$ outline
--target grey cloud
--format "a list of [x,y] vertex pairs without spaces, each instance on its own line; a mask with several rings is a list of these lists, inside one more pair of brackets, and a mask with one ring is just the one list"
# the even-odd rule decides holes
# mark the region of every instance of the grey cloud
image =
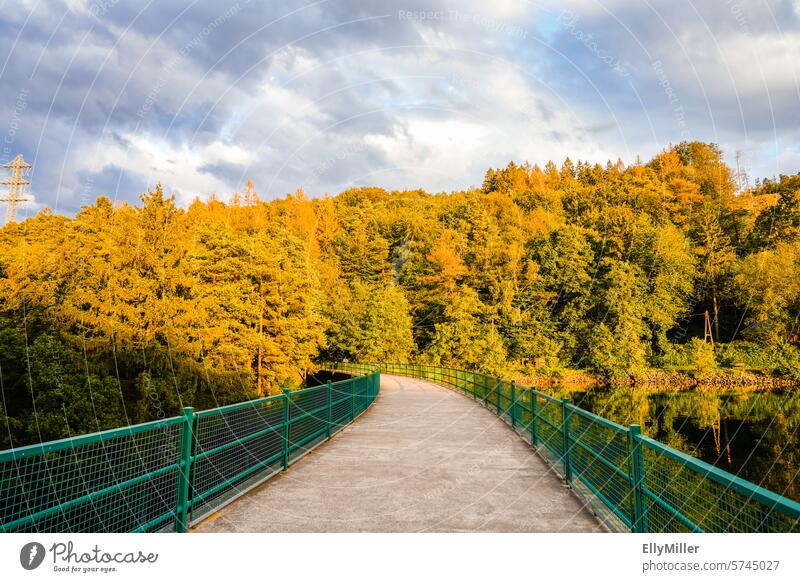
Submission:
[[[631,115],[648,124],[653,124],[660,138],[679,139],[683,130],[689,131],[693,138],[720,141],[733,145],[766,139],[775,133],[795,131],[800,124],[797,114],[798,96],[797,80],[800,75],[796,59],[780,52],[781,42],[788,51],[798,50],[798,18],[789,1],[761,5],[737,1],[719,3],[661,0],[647,3],[609,2],[608,11],[571,9],[572,18],[562,20],[553,37],[553,44],[575,64],[568,77],[573,83],[584,73],[597,89],[590,89],[586,80],[577,81],[576,98],[605,99],[619,108],[622,115]],[[631,72],[629,78],[621,78],[601,62],[595,49],[626,62]],[[780,72],[773,68],[777,59],[784,62]],[[567,66],[554,57],[551,67]],[[641,98],[644,109],[633,104]],[[575,89],[564,84],[567,91]]]
[[92,172],[82,171],[78,173],[78,178],[82,186],[81,196],[77,201],[72,200],[61,210],[68,211],[74,211],[75,202],[79,205],[91,204],[99,196],[105,196],[113,200],[118,200],[130,203],[135,203],[139,201],[139,196],[147,191],[152,184],[148,184],[144,177],[112,165],[108,165],[98,172]]
[[[59,6],[4,13],[0,20],[0,61],[9,60],[0,77],[0,115],[13,120],[20,88],[28,92],[12,145],[35,162],[36,196],[66,211],[75,210],[89,185],[132,201],[146,185],[157,180],[188,195],[206,195],[212,190],[237,189],[249,177],[266,196],[280,195],[304,184],[311,195],[356,183],[457,188],[479,181],[486,167],[514,159],[571,154],[569,148],[608,152],[610,157],[645,156],[686,134],[752,152],[753,160],[773,149],[772,158],[797,159],[782,152],[796,143],[799,66],[790,59],[800,35],[796,6],[789,0],[759,5],[747,2],[700,3],[683,0],[605,0],[606,12],[595,3],[565,2],[529,5],[527,13],[515,4],[426,0],[359,2],[248,1],[187,3],[161,0],[144,7],[126,2],[106,3],[107,10],[80,10]],[[428,131],[449,121],[484,126],[494,144],[447,142],[414,133],[424,121]],[[443,148],[464,148],[457,171],[422,166]],[[562,7],[578,18],[572,28],[557,20]],[[438,16],[424,19],[412,17],[422,10]],[[416,163],[415,172],[393,168]],[[774,66],[784,58],[783,75]],[[760,170],[772,173],[769,160]]]
[[231,184],[238,184],[243,181],[243,177],[248,175],[246,166],[241,164],[237,164],[221,162],[206,164],[197,169],[202,173],[208,173],[216,176]]

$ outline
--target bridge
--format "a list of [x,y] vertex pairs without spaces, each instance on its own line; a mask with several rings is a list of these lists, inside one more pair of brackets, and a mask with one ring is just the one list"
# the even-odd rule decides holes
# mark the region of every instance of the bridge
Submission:
[[637,425],[623,427],[544,392],[480,372],[414,364],[332,364],[323,367],[345,378],[270,397],[198,412],[188,408],[178,417],[0,452],[0,532],[310,531],[552,531],[713,532],[800,532],[800,504],[644,436]]
[[454,392],[429,381],[387,375],[381,376],[380,397],[355,423],[291,468],[203,521],[195,530],[202,532],[536,532],[585,532],[602,531],[600,523],[535,451],[490,411]]

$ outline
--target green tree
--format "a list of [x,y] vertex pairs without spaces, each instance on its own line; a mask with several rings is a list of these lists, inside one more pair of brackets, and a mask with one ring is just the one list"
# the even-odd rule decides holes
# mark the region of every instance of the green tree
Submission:
[[800,244],[777,243],[775,247],[745,257],[738,266],[734,280],[735,295],[740,305],[745,309],[747,326],[744,331],[745,336],[759,341],[767,345],[778,345],[784,342],[796,343],[798,332],[797,314],[800,313]]
[[772,247],[781,242],[791,243],[800,240],[800,183],[796,189],[784,188],[780,192],[777,204],[759,214],[757,218],[753,229],[752,238],[755,245]]
[[650,330],[645,321],[646,307],[646,286],[644,274],[635,266],[624,262],[606,258],[601,266],[603,272],[600,282],[601,295],[597,308],[601,320],[595,331],[594,336],[588,340],[588,363],[592,369],[607,377],[625,377],[634,376],[643,371],[647,364]]
[[475,291],[468,287],[461,287],[459,291],[445,307],[443,321],[435,325],[435,336],[432,344],[424,355],[432,362],[446,366],[465,367],[469,369],[479,369],[497,373],[503,370],[506,360],[505,348],[500,334],[491,320],[488,309],[480,301]]
[[404,362],[408,361],[414,348],[411,317],[409,313],[409,305],[401,289],[394,284],[378,285],[370,285],[356,281],[347,288],[343,289],[338,301],[330,307],[329,317],[331,324],[327,331],[327,354],[334,359],[346,359],[363,362]]

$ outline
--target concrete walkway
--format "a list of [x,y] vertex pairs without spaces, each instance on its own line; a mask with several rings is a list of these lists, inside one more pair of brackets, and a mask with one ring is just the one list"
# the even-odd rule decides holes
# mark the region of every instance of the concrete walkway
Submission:
[[466,397],[426,381],[394,376],[381,376],[381,396],[359,420],[282,473],[208,518],[193,531],[206,532],[589,532],[605,531],[594,517],[535,453],[496,416]]

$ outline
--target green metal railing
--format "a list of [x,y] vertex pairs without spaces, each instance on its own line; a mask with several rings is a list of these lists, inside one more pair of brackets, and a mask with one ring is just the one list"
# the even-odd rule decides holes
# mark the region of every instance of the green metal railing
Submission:
[[0,532],[91,532],[182,531],[281,470],[330,437],[365,411],[379,394],[380,372],[433,380],[475,399],[497,414],[533,446],[612,529],[640,532],[800,532],[800,505],[640,434],[638,425],[624,427],[539,391],[478,372],[411,364],[325,364],[324,369],[347,371],[353,378],[197,413],[188,407],[180,417],[0,452]]
[[336,368],[354,375],[349,379],[196,413],[188,407],[180,417],[4,451],[0,451],[0,532],[114,532],[185,531],[211,513],[290,465],[363,413],[379,394],[380,374],[377,366],[339,363]]
[[638,424],[624,427],[575,406],[566,399],[558,399],[536,390],[481,373],[417,364],[380,364],[380,372],[430,380],[442,384],[476,400],[497,414],[534,447],[561,475],[572,488],[610,528],[619,531],[650,532],[800,532],[800,504],[642,435]]

